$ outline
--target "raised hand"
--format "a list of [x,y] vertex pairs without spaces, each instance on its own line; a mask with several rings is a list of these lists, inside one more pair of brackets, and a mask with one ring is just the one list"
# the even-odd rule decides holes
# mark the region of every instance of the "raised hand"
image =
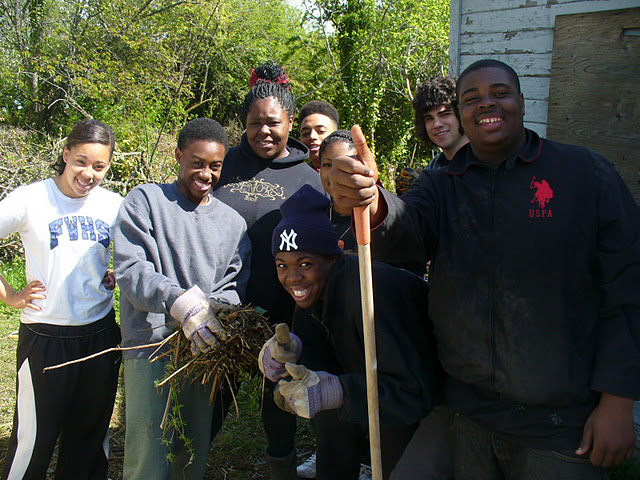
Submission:
[[369,205],[377,199],[377,189],[376,185],[377,175],[377,168],[371,152],[368,147],[360,129],[357,125],[352,128],[352,136],[358,152],[358,159],[351,156],[341,156],[334,158],[329,175],[329,179],[331,186],[331,193],[337,211],[351,211],[352,207]]
[[299,338],[294,334],[290,332],[287,324],[281,323],[276,326],[276,333],[264,344],[258,357],[258,361],[259,367],[263,374],[271,381],[276,382],[283,378],[287,373],[284,365],[288,362],[295,363],[299,357],[302,349],[302,344]]

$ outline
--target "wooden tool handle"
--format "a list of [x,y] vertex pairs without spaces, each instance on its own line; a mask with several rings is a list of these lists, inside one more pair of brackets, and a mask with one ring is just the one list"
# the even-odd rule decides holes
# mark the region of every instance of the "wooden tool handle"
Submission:
[[370,227],[370,216],[369,212],[370,208],[368,205],[364,207],[355,207],[353,216],[356,232],[356,237],[358,245],[366,245],[370,244],[371,240]]

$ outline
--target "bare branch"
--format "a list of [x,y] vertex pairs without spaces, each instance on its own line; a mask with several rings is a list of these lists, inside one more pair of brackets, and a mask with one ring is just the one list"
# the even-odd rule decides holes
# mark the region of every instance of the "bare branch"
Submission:
[[140,15],[140,18],[146,18],[162,13],[182,4],[188,3],[185,1],[179,1],[169,5],[149,12],[144,14]]

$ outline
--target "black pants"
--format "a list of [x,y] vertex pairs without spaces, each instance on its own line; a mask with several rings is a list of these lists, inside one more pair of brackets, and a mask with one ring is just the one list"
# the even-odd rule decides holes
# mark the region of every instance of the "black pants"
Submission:
[[45,478],[55,444],[59,436],[59,451],[55,479],[60,480],[105,480],[107,476],[108,450],[108,428],[116,393],[121,356],[120,352],[112,352],[87,361],[43,373],[43,368],[87,356],[117,345],[120,341],[120,331],[113,310],[104,318],[86,326],[58,326],[46,324],[21,324],[17,352],[17,398],[12,432],[2,478],[11,479],[41,480]]
[[[368,426],[354,423],[341,421],[335,409],[318,413],[312,420],[317,442],[316,462],[317,480],[332,480],[336,479],[351,480],[357,480],[359,473],[361,453],[367,449],[367,441]],[[383,476],[387,480],[417,427],[417,423],[412,425],[381,426],[381,448]]]

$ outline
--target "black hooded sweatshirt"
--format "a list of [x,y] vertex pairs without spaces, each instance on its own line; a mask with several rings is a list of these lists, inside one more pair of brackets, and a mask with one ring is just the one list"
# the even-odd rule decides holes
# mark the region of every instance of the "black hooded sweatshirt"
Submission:
[[274,260],[271,251],[271,238],[274,229],[281,219],[279,208],[283,202],[305,184],[309,184],[319,191],[324,192],[319,174],[304,162],[308,159],[309,149],[297,140],[289,137],[287,144],[288,156],[282,158],[267,160],[257,156],[250,146],[245,133],[242,137],[240,145],[229,150],[225,158],[220,179],[213,189],[213,195],[237,211],[246,221],[252,247],[251,272],[245,298],[247,303],[264,308],[273,322],[290,324],[295,304],[293,300],[285,291],[278,281]]

